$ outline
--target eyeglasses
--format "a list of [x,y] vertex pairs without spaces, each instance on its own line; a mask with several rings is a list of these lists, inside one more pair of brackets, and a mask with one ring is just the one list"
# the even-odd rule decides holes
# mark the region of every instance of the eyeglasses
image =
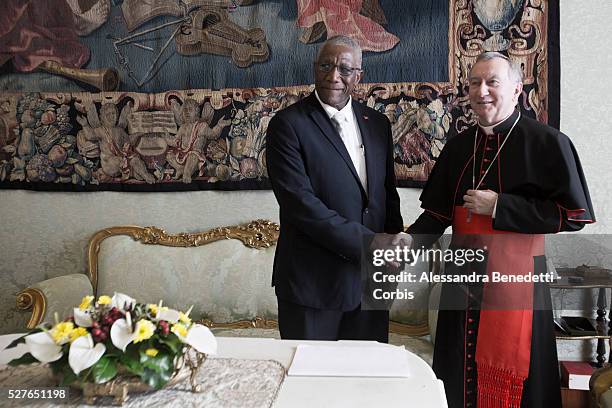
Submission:
[[336,67],[341,76],[346,77],[351,76],[355,72],[362,71],[362,69],[355,67],[351,67],[344,65],[339,65],[328,63],[319,63],[315,66],[322,72],[327,73],[331,72]]

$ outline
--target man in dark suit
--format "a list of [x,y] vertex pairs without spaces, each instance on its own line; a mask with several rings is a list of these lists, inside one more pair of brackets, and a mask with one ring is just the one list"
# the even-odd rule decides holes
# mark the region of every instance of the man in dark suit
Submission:
[[361,50],[355,41],[347,37],[339,36],[330,39],[323,45],[314,64],[315,92],[302,100],[277,113],[270,122],[267,133],[267,167],[273,190],[280,207],[280,234],[277,245],[272,282],[278,299],[279,327],[282,338],[322,340],[353,339],[388,341],[388,311],[361,311],[361,262],[364,249],[374,245],[389,247],[401,241],[401,233],[403,226],[393,167],[391,127],[385,116],[351,99],[351,93],[362,77]]

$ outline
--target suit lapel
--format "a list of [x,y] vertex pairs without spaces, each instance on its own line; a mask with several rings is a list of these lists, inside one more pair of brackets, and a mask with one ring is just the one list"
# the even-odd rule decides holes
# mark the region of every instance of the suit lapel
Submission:
[[370,132],[369,119],[367,113],[359,103],[353,100],[353,108],[360,131],[365,152],[366,167],[368,191],[368,197],[372,197],[372,190],[373,182],[375,179],[376,165],[376,161],[374,153],[374,141]]
[[308,97],[311,105],[311,109],[310,116],[312,119],[320,129],[322,133],[330,142],[349,168],[354,177],[359,185],[362,186],[357,173],[349,154],[341,138],[336,129],[316,98],[314,92]]

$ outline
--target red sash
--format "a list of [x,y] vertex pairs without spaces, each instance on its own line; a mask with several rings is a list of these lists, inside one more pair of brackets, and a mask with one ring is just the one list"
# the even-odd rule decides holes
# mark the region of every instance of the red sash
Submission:
[[[484,284],[476,350],[476,360],[478,380],[478,408],[520,408],[523,384],[529,374],[532,328],[533,306],[533,283],[494,283],[490,281]],[[486,245],[488,254],[487,273],[490,279],[493,271],[499,272],[503,275],[523,275],[534,271],[533,257],[544,253],[544,235],[522,234],[492,229],[492,217],[472,213],[468,222],[468,210],[463,207],[455,207],[453,222],[453,241],[461,246],[469,245],[480,249]]]

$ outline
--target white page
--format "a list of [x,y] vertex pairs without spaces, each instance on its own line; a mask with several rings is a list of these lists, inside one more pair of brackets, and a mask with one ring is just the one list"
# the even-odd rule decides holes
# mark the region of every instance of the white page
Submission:
[[401,347],[381,347],[346,345],[298,345],[292,362],[288,372],[288,376],[337,376],[360,377],[411,377],[411,372],[408,362],[408,353]]

